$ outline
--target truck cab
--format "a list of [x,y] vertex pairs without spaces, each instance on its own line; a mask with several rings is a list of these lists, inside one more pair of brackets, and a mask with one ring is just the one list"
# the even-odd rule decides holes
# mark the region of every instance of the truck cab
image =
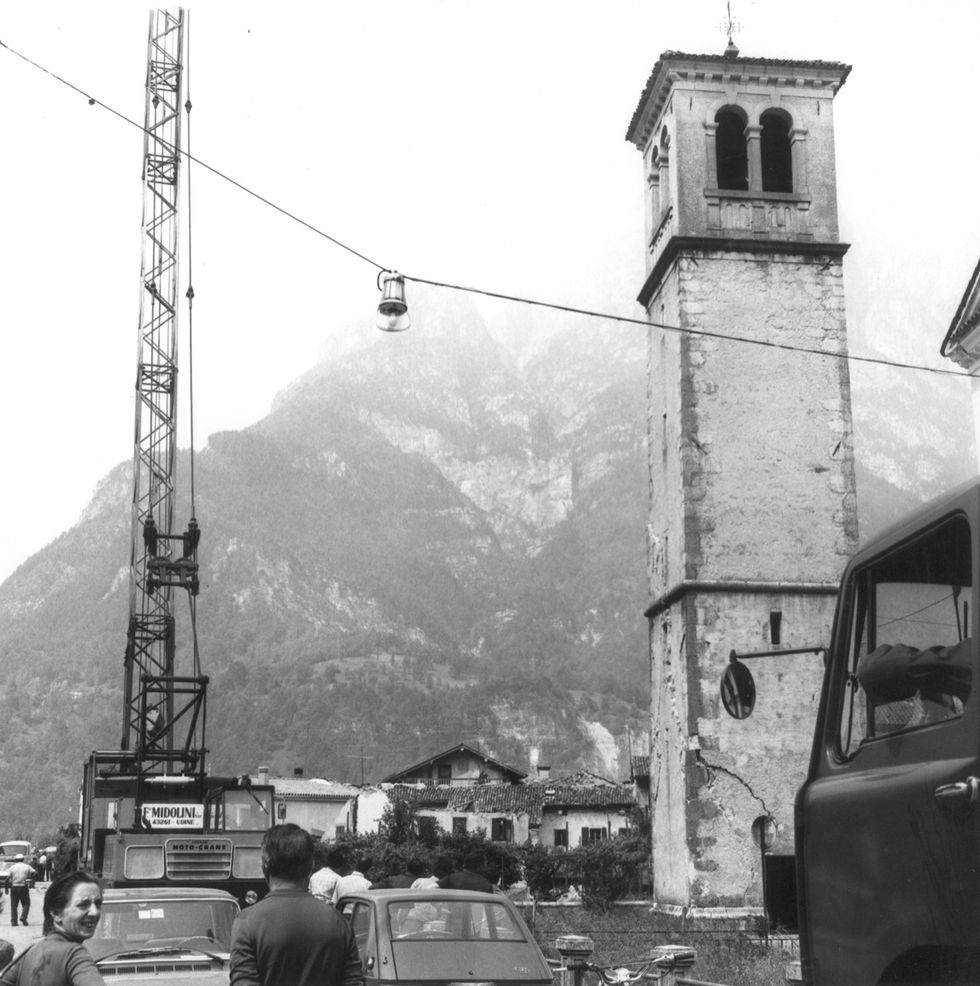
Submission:
[[847,566],[842,582],[807,777],[797,797],[795,813],[802,977],[814,984],[963,983],[980,981],[980,672],[977,647],[978,565],[980,558],[980,481],[975,481],[922,508],[863,547]]

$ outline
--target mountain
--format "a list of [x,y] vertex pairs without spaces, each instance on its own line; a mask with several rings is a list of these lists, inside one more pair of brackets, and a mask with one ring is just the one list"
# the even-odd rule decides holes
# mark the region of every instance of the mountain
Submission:
[[[543,317],[537,344],[510,350],[495,340],[465,295],[413,300],[413,330],[404,336],[379,336],[365,348],[337,350],[280,394],[268,416],[244,431],[213,434],[195,461],[195,508],[202,530],[197,621],[204,669],[210,675],[208,737],[212,770],[241,773],[265,764],[284,774],[295,768],[340,779],[377,778],[464,739],[503,760],[526,767],[532,745],[557,766],[621,775],[628,769],[629,739],[646,729],[645,589],[645,346],[642,333],[581,319],[557,330]],[[0,669],[22,683],[0,732],[4,738],[2,831],[47,830],[67,817],[87,751],[119,745],[122,659],[128,613],[130,467],[124,463],[107,475],[79,524],[19,568],[0,588]],[[190,632],[183,599],[176,598],[179,661],[188,659]],[[177,466],[181,481],[190,475],[186,451]],[[184,527],[191,508],[182,501],[176,526]],[[37,786],[38,770],[52,783]]]
[[[207,740],[214,772],[249,773],[262,764],[283,775],[295,768],[340,780],[374,780],[463,740],[526,769],[532,746],[556,768],[627,777],[631,743],[641,750],[648,723],[645,532],[647,511],[645,334],[641,327],[531,310],[520,320],[488,310],[491,325],[465,294],[413,291],[413,330],[384,337],[365,326],[337,337],[372,337],[368,344],[330,344],[318,364],[280,393],[268,415],[244,431],[215,433],[195,459],[195,510],[202,532],[197,620],[203,668],[211,678]],[[0,584],[0,670],[9,681],[0,733],[1,832],[42,834],[74,816],[82,760],[90,750],[118,747],[128,591],[130,472],[124,463],[106,475],[79,523]],[[917,501],[972,473],[974,458],[967,390],[949,378],[857,363],[852,369],[861,533],[879,529]],[[190,635],[185,601],[177,597],[178,673],[189,673]],[[178,529],[190,517],[188,452],[180,455]]]

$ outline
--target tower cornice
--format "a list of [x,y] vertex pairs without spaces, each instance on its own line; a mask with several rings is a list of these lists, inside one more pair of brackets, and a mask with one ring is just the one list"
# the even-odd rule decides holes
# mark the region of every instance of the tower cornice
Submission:
[[849,248],[849,244],[839,242],[791,241],[772,239],[750,239],[703,236],[673,236],[649,274],[637,299],[644,308],[648,306],[669,267],[681,252],[696,250],[730,255],[734,253],[789,253],[811,257],[824,257],[836,259],[843,257]]
[[766,87],[776,86],[795,89],[825,90],[834,95],[842,87],[852,69],[850,65],[832,61],[755,58],[725,55],[692,54],[673,51],[663,52],[654,67],[631,120],[625,139],[643,150],[661,114],[672,88],[680,83],[711,83],[727,85],[738,84]]

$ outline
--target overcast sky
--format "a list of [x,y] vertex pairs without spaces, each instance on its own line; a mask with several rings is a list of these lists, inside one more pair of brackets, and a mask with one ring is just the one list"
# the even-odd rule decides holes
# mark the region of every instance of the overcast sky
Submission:
[[[350,2],[190,4],[191,153],[382,266],[420,277],[586,307],[601,304],[635,316],[643,258],[640,153],[623,139],[634,108],[660,51],[723,52],[724,2],[525,0]],[[139,295],[142,137],[139,130],[0,47],[3,153],[0,159],[0,317],[3,323],[0,406],[4,482],[0,488],[0,579],[77,520],[102,475],[131,454]],[[738,44],[743,55],[845,61],[855,68],[835,102],[842,239],[853,244],[844,266],[852,339],[894,360],[932,359],[980,253],[980,203],[975,191],[976,38],[980,37],[980,5],[974,1],[737,0]],[[376,269],[203,169],[192,168],[196,444],[217,430],[245,427],[265,414],[274,395],[310,365],[336,327],[362,317],[365,336],[375,335]],[[42,2],[3,5],[0,42],[133,120],[142,124],[148,12],[138,3],[59,4]],[[633,269],[637,283],[612,301],[602,287]]]

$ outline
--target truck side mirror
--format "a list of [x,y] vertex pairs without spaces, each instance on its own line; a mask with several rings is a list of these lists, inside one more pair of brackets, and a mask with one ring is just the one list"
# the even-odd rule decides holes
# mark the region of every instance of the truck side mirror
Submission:
[[754,709],[756,698],[756,689],[753,677],[747,666],[740,662],[733,656],[722,677],[720,688],[723,706],[730,716],[739,720],[748,718]]

